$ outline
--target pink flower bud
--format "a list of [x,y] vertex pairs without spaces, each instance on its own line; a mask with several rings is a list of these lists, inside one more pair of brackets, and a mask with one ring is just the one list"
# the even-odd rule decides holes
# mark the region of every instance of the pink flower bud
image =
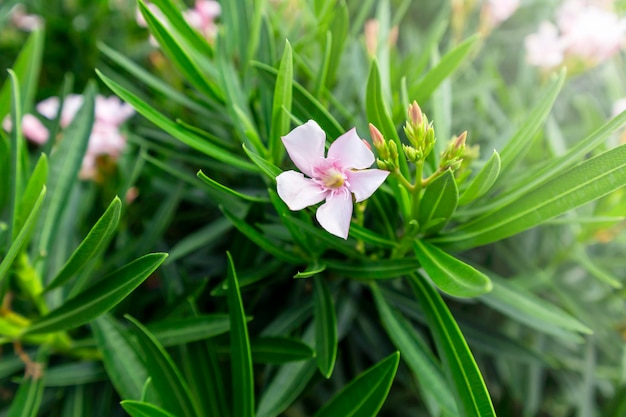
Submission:
[[420,107],[416,101],[412,101],[414,102],[409,106],[408,112],[409,118],[413,126],[419,126],[422,124],[423,120],[423,115],[422,111]]

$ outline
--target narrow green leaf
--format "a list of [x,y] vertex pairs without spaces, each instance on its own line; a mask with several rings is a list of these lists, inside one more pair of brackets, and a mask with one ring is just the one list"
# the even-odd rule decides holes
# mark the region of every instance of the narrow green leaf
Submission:
[[128,412],[131,417],[176,417],[175,415],[168,412],[152,404],[144,402],[138,401],[129,400],[125,400],[119,403],[125,411]]
[[493,285],[490,279],[485,275],[477,270],[426,241],[420,240],[415,240],[415,252],[418,259],[422,266],[429,276],[441,290],[451,295],[459,297],[474,297],[488,292],[492,290]]
[[24,190],[24,178],[23,155],[25,151],[24,146],[24,139],[22,133],[22,124],[23,104],[21,103],[20,88],[20,82],[16,75],[12,70],[8,70],[10,80],[11,94],[11,123],[12,127],[10,135],[10,182],[9,219],[8,223],[9,227],[9,242],[16,237],[19,232],[17,227],[19,212],[19,206]]
[[[42,213],[41,231],[36,246],[37,253],[35,258],[53,253],[53,248],[57,231],[62,215],[78,176],[90,137],[94,120],[95,99],[96,91],[95,83],[90,82],[83,94],[83,104],[70,124],[63,132],[63,139],[58,144],[50,158],[49,187],[49,197]],[[44,256],[37,266],[40,272],[46,271],[47,258]]]
[[228,295],[228,301],[231,331],[231,365],[233,401],[233,406],[232,408],[234,417],[250,417],[254,416],[254,383],[250,345],[245,314],[236,273],[231,255],[227,252],[228,260],[228,280],[229,284]]
[[63,285],[67,282],[94,258],[98,256],[105,248],[105,245],[109,242],[117,227],[119,221],[121,210],[121,202],[119,198],[115,197],[107,209],[91,229],[90,231],[62,268],[46,287],[44,292]]
[[481,301],[493,309],[497,310],[515,320],[543,333],[547,333],[558,337],[562,335],[561,329],[588,334],[592,333],[591,329],[566,312],[555,305],[542,299],[520,286],[506,280],[494,277],[493,284],[493,291],[480,297]]
[[[538,102],[521,124],[519,129],[500,152],[502,173],[507,172],[515,163],[519,162],[530,148],[530,143],[545,121],[559,92],[563,85],[565,78],[565,70],[562,70],[558,76],[551,81],[544,91]],[[507,176],[501,174],[500,178],[506,178]]]
[[499,153],[494,149],[493,154],[466,188],[459,199],[459,205],[463,205],[472,202],[485,194],[495,182],[499,176],[501,163]]
[[235,197],[241,199],[248,201],[255,202],[260,202],[265,203],[270,201],[267,198],[246,194],[241,193],[227,187],[210,178],[200,170],[196,173],[197,177],[203,181],[212,188],[218,191]]
[[329,270],[332,270],[351,278],[368,280],[375,279],[393,279],[416,271],[420,266],[419,260],[413,259],[363,260],[357,263],[348,263],[345,261],[340,261],[328,259],[322,260]]
[[274,364],[282,364],[288,362],[292,362],[312,359],[316,354],[307,344],[295,339],[284,337],[263,337],[251,340],[251,350],[252,358],[255,363]]
[[170,319],[152,323],[146,327],[164,347],[174,346],[210,338],[228,332],[230,328],[230,322],[228,314],[208,314],[199,316],[176,319]]
[[314,417],[334,417],[338,416],[353,417],[375,417],[382,406],[387,396],[393,382],[399,362],[400,355],[397,351],[360,374],[347,385],[317,412]]
[[247,148],[244,143],[243,148],[250,159],[260,170],[263,173],[274,183],[276,177],[283,171],[264,158],[255,153]]
[[310,278],[321,273],[322,272],[326,269],[326,265],[325,264],[321,264],[317,262],[315,262],[311,264],[307,266],[307,267],[304,271],[300,271],[293,277],[298,279],[303,278]]
[[324,281],[318,275],[314,279],[314,311],[315,339],[316,361],[319,369],[323,376],[328,379],[332,374],[336,360],[338,340],[337,329],[337,320],[335,312],[334,303],[331,294]]
[[82,361],[78,362],[73,362],[56,365],[48,368],[45,374],[45,383],[46,387],[68,387],[86,384],[106,380],[107,375],[100,361]]
[[336,6],[333,15],[333,20],[329,26],[332,30],[332,43],[330,51],[330,55],[328,61],[328,73],[325,79],[326,88],[330,89],[336,81],[338,71],[341,69],[341,60],[348,35],[350,24],[350,13],[347,5],[345,1],[340,1]]
[[41,318],[34,321],[25,329],[24,334],[46,333],[70,329],[87,323],[108,311],[125,298],[157,269],[168,255],[161,253],[153,253],[141,257],[108,275],[98,282],[80,293],[70,298],[61,306]]
[[215,145],[203,138],[193,133],[176,123],[170,120],[156,110],[151,106],[112,80],[96,70],[97,74],[110,89],[123,100],[135,108],[135,110],[160,128],[187,145],[221,162],[246,171],[255,172],[256,170],[255,166],[246,161]]
[[142,324],[130,316],[125,316],[136,328],[135,333],[137,337],[137,342],[143,352],[143,358],[144,364],[148,373],[151,378],[152,384],[162,404],[163,409],[178,417],[196,417],[200,415],[197,410],[197,406],[178,368],[162,345],[156,339]]
[[375,283],[370,283],[371,288],[379,315],[387,333],[395,346],[400,352],[402,359],[412,371],[422,390],[429,393],[436,400],[438,405],[450,415],[458,415],[454,398],[442,372],[439,364],[424,342],[420,340],[410,322],[388,304]]
[[[398,149],[402,149],[402,145],[399,138],[396,128],[389,113],[383,97],[381,76],[379,72],[378,65],[374,59],[371,65],[367,83],[366,98],[366,112],[368,121],[378,128],[386,139],[394,141]],[[405,158],[399,158],[400,170],[403,175],[408,176],[408,166]]]
[[432,239],[432,241],[462,249],[483,245],[511,236],[601,197],[625,185],[626,181],[626,145],[621,145],[588,160],[580,164],[500,209],[463,224],[448,234]]
[[426,103],[442,82],[448,78],[465,60],[477,44],[481,37],[477,34],[470,37],[448,52],[443,56],[436,66],[429,70],[425,76],[417,83],[410,87],[409,92],[410,96],[419,103]]
[[301,258],[286,250],[270,240],[263,234],[246,222],[231,213],[227,210],[223,208],[222,210],[224,214],[233,224],[239,231],[264,250],[276,257],[286,262],[294,264],[299,264],[305,262]]
[[38,215],[46,194],[46,187],[44,186],[41,191],[37,200],[34,205],[23,226],[11,244],[7,252],[0,263],[0,283],[5,278],[13,262],[24,246],[38,220]]
[[278,71],[275,85],[272,109],[272,123],[270,128],[269,145],[269,153],[271,162],[280,164],[284,156],[285,150],[281,140],[281,135],[285,135],[288,131],[290,122],[288,114],[291,110],[292,104],[293,78],[293,64],[292,49],[290,43],[286,40],[284,49]]
[[435,234],[442,230],[448,222],[457,207],[458,199],[458,190],[452,170],[447,170],[427,187],[420,201],[418,216],[418,220],[420,227],[420,231],[426,234]]
[[140,11],[147,23],[150,31],[154,36],[161,47],[163,52],[176,67],[195,88],[200,92],[210,98],[220,101],[221,97],[212,85],[209,84],[197,65],[190,57],[188,53],[182,48],[178,41],[170,32],[159,19],[155,17],[153,13],[145,4],[142,0],[138,0],[137,3]]
[[208,417],[227,417],[229,414],[228,410],[229,402],[226,393],[228,388],[224,383],[225,379],[217,355],[215,344],[210,338],[201,342],[196,342],[185,346],[188,358],[186,362],[186,373],[190,388],[198,400],[200,410],[204,412],[203,416]]
[[22,229],[28,215],[32,210],[41,192],[47,181],[48,169],[48,162],[46,154],[41,154],[41,155],[30,177],[18,207],[16,223],[16,232]]
[[[293,97],[292,104],[294,113],[299,119],[304,120],[310,119],[315,120],[330,138],[336,138],[340,136],[345,132],[341,125],[330,113],[325,105],[321,103],[309,93],[305,87],[294,81],[293,84]],[[272,67],[262,63],[254,62],[253,65],[261,74],[265,79],[269,80],[274,84],[278,75],[278,71]]]
[[[9,417],[35,417],[39,414],[39,410],[42,400],[45,383],[43,376],[39,376],[38,378],[30,377],[23,380],[19,387],[15,396],[12,400],[6,416]],[[41,347],[37,355],[36,361],[43,366],[47,361],[47,353],[45,348]]]
[[436,343],[437,349],[442,360],[446,374],[455,388],[457,405],[462,417],[495,417],[495,412],[488,392],[481,374],[466,341],[457,324],[439,293],[423,278],[414,273],[410,278],[411,285],[422,307]]
[[143,363],[141,353],[137,351],[128,331],[121,326],[110,314],[103,314],[91,323],[91,328],[97,345],[102,355],[104,366],[111,382],[122,399],[141,399],[143,387],[148,375]]

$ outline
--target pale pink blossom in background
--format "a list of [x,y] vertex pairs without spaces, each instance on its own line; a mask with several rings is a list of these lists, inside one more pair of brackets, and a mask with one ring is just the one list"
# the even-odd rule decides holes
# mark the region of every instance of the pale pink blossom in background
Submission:
[[618,115],[624,111],[626,111],[626,98],[622,98],[618,100],[617,100],[613,103],[612,110],[612,116],[614,117]]
[[374,154],[359,136],[354,128],[337,138],[330,146],[326,158],[324,154],[326,138],[325,133],[315,121],[310,121],[294,129],[281,139],[292,161],[302,173],[287,170],[276,177],[278,194],[291,210],[300,210],[326,200],[317,210],[316,217],[321,226],[330,233],[347,240],[353,209],[353,193],[355,202],[360,202],[370,197],[386,179],[389,172],[377,169],[368,169],[375,161]]
[[[22,121],[22,133],[25,138],[38,145],[43,145],[48,141],[49,137],[48,129],[44,126],[38,118],[31,114],[24,114]],[[12,129],[12,123],[9,115],[3,121],[2,125],[5,131],[10,132]]]
[[14,25],[18,28],[24,31],[31,32],[40,28],[44,26],[44,21],[42,17],[38,15],[26,13],[26,8],[21,4],[17,4],[19,5],[14,6],[10,13],[11,13],[11,20]]
[[556,67],[562,63],[564,58],[564,49],[561,41],[559,37],[557,28],[551,22],[545,21],[540,24],[538,32],[529,35],[525,38],[524,42],[526,53],[526,61],[532,65],[547,69]]
[[213,39],[217,33],[217,27],[214,21],[221,15],[221,6],[217,1],[209,0],[199,0],[195,2],[194,8],[184,11],[183,15],[189,24],[200,32],[203,36],[209,40]]
[[482,11],[486,24],[491,27],[497,26],[512,16],[517,10],[520,4],[520,0],[485,0]]

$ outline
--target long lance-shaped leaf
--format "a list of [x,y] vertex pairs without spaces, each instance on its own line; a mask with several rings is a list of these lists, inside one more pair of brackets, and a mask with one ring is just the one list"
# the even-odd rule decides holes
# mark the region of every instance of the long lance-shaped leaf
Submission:
[[102,359],[110,381],[122,399],[141,399],[142,389],[148,375],[141,358],[141,354],[136,350],[128,331],[121,326],[111,315],[105,314],[93,321],[91,326],[97,346],[102,353]]
[[418,337],[410,322],[403,317],[399,312],[388,304],[376,283],[371,283],[371,289],[380,318],[394,346],[400,351],[403,360],[409,367],[423,390],[429,393],[437,401],[438,405],[450,415],[457,414],[456,403],[439,364],[430,351]]
[[[45,379],[40,375],[24,379],[11,403],[10,407],[6,415],[8,417],[35,417],[39,414],[39,410],[43,395]],[[37,356],[37,363],[43,365],[47,360],[48,354],[45,347],[41,347]]]
[[545,221],[599,198],[625,185],[626,181],[626,144],[605,152],[580,164],[500,209],[462,225],[449,234],[431,240],[458,249],[464,249],[482,245],[503,239],[540,224]]
[[228,300],[231,330],[231,358],[233,394],[233,417],[250,417],[254,416],[254,385],[251,352],[246,320],[238,282],[231,254],[227,252],[228,260],[228,281],[229,285],[228,294]]
[[6,254],[0,263],[0,283],[5,278],[9,269],[30,235],[38,219],[38,215],[46,194],[46,187],[44,186],[41,191],[38,198],[26,220],[21,230],[11,244]]
[[280,164],[284,156],[285,150],[281,140],[281,135],[286,134],[289,127],[289,118],[288,113],[291,112],[293,84],[293,64],[292,49],[290,43],[286,41],[276,80],[272,110],[272,123],[270,128],[269,145],[270,162]]
[[447,375],[450,379],[451,385],[455,387],[457,406],[463,417],[495,417],[495,412],[488,392],[479,369],[467,344],[454,318],[440,295],[423,277],[413,274],[409,281],[422,307],[435,341]]
[[187,145],[211,157],[228,165],[239,168],[246,171],[253,172],[257,170],[254,165],[209,142],[205,139],[191,132],[180,125],[170,120],[151,106],[129,91],[103,74],[96,70],[97,73],[104,83],[117,95],[132,106],[138,112],[160,128]]
[[338,341],[337,330],[337,321],[332,297],[326,285],[318,275],[314,279],[314,313],[316,360],[320,371],[324,377],[329,378],[334,368],[337,352],[337,345]]
[[121,210],[121,200],[116,196],[105,212],[96,223],[62,268],[46,287],[43,291],[48,291],[64,284],[72,278],[76,274],[81,271],[86,264],[101,252],[109,241],[115,230],[119,221]]
[[382,406],[388,394],[395,376],[399,362],[400,354],[396,352],[360,374],[346,386],[316,413],[314,417],[334,417],[338,416],[347,417],[375,417]]
[[184,380],[180,371],[170,356],[164,348],[156,339],[152,333],[136,320],[129,316],[125,316],[136,328],[137,343],[143,353],[142,359],[148,373],[151,378],[152,384],[161,401],[163,408],[167,411],[179,417],[196,417],[203,414],[198,412],[196,403],[191,395],[189,388]]
[[478,173],[472,180],[460,197],[458,203],[462,205],[472,202],[486,193],[496,181],[500,172],[501,161],[498,153],[495,149],[492,155]]
[[170,413],[166,411],[161,408],[149,403],[139,401],[127,400],[123,400],[120,404],[125,411],[132,417],[176,417],[175,415]]
[[21,124],[23,111],[20,94],[20,82],[16,75],[12,70],[8,70],[10,79],[11,95],[11,124],[12,126],[10,138],[10,173],[11,177],[10,182],[9,229],[8,237],[9,242],[16,237],[19,231],[17,228],[19,204],[22,196],[24,185],[22,157],[24,149]]
[[143,256],[106,276],[102,280],[68,300],[61,306],[39,319],[32,322],[30,326],[25,329],[24,334],[46,333],[70,329],[87,323],[108,311],[125,298],[157,269],[168,255],[164,253],[154,253]]
[[48,174],[48,160],[46,154],[41,154],[41,155],[29,179],[24,192],[22,195],[21,200],[18,206],[18,210],[16,220],[16,230],[19,231],[23,226],[34,205],[38,199],[41,191],[47,182]]

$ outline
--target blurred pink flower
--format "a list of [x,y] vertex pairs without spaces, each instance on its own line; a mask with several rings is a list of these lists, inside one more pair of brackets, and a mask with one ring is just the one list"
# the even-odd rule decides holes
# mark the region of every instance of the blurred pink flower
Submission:
[[326,158],[324,154],[326,134],[314,120],[308,122],[294,129],[282,139],[289,156],[298,169],[310,178],[306,178],[302,173],[294,171],[283,172],[276,178],[278,194],[291,210],[300,210],[325,200],[316,213],[316,217],[321,226],[330,233],[347,240],[353,208],[353,193],[356,202],[360,202],[370,197],[386,179],[389,172],[377,169],[368,169],[375,161],[375,156],[353,128],[335,140],[330,146]]
[[485,20],[488,26],[493,27],[497,26],[512,16],[517,10],[520,4],[520,0],[486,0],[483,6],[483,10],[482,12]]
[[26,13],[25,7],[21,4],[17,4],[11,11],[11,20],[14,25],[18,28],[24,31],[31,32],[40,28],[44,26],[44,21],[42,17],[38,15]]
[[612,116],[614,117],[618,115],[624,111],[626,111],[626,98],[622,98],[618,100],[617,100],[613,103],[612,110]]
[[559,37],[557,28],[551,22],[545,21],[540,24],[538,32],[528,35],[524,41],[526,52],[526,59],[529,64],[547,69],[555,67],[561,64],[564,58],[564,52],[562,43]]
[[[24,114],[22,121],[22,133],[25,138],[38,145],[43,145],[48,141],[49,137],[48,129],[42,124],[38,118],[31,114]],[[9,133],[12,129],[12,123],[10,117],[8,116],[3,120],[2,127]]]
[[217,32],[217,27],[214,20],[221,15],[221,6],[217,1],[211,0],[196,0],[194,7],[183,12],[184,17],[190,25],[200,31],[204,37],[210,40],[216,36]]
[[[115,96],[106,97],[98,95],[95,100],[94,122],[81,169],[80,177],[86,179],[94,178],[97,172],[97,160],[99,156],[108,156],[115,160],[119,157],[126,145],[126,139],[120,134],[119,126],[134,114],[134,109]],[[59,125],[64,128],[69,125],[84,102],[82,95],[71,94],[65,97]],[[53,119],[58,115],[60,101],[58,97],[50,97],[36,106],[38,112],[46,118]]]

